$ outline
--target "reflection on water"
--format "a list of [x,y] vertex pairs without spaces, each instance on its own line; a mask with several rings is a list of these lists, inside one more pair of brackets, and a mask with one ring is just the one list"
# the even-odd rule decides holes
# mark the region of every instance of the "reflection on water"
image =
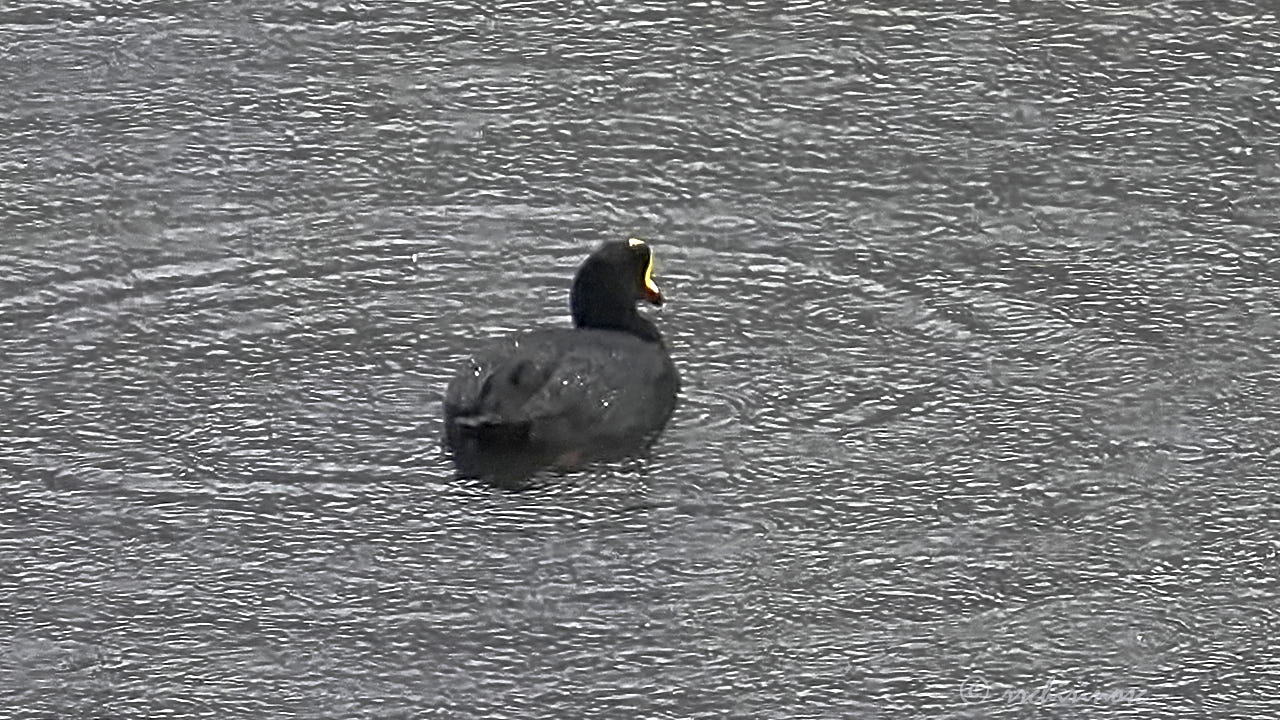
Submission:
[[[1015,715],[1028,709],[1000,698],[1007,688],[1143,689],[1143,697],[1089,711],[1144,716],[1274,715],[1267,671],[1276,621],[1276,491],[1280,158],[1276,12],[1247,1],[1105,9],[1076,3],[1015,3],[964,13],[924,3],[859,8],[611,4],[498,8],[456,4],[187,3],[170,1],[107,8],[31,2],[0,9],[1,68],[0,246],[0,360],[0,563],[0,690],[25,714],[575,715],[621,706],[641,716]],[[455,479],[438,445],[441,390],[467,347],[522,327],[567,324],[567,283],[579,257],[603,238],[651,237],[670,302],[658,315],[686,385],[664,438],[644,457],[550,478],[540,490],[510,494]],[[1041,699],[1042,712],[1067,718],[1088,711]]]

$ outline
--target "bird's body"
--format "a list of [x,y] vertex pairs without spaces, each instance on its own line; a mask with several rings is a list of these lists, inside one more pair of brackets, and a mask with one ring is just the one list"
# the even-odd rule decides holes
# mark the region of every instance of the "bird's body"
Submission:
[[679,382],[674,364],[661,347],[616,330],[553,329],[525,333],[506,339],[472,359],[471,370],[456,377],[446,392],[445,409],[449,445],[463,466],[477,465],[475,455],[523,453],[551,462],[567,456],[576,459],[623,454],[645,444],[664,426],[674,407]]
[[527,331],[504,339],[477,353],[447,387],[444,403],[445,439],[459,470],[466,475],[487,475],[490,468],[516,466],[528,468],[550,465],[574,465],[587,460],[625,455],[645,446],[660,433],[674,409],[679,386],[678,373],[655,326],[635,310],[637,297],[659,304],[663,299],[651,279],[652,255],[642,242],[606,243],[584,263],[575,280],[571,302],[576,327]]

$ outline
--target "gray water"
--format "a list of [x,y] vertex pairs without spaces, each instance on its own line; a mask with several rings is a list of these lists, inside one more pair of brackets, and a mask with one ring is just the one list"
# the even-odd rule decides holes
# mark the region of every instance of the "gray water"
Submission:
[[[1277,717],[1279,692],[1280,376],[1280,16],[1267,2],[1121,2],[860,3],[597,3],[23,2],[0,3],[0,717],[81,717],[700,717]],[[456,479],[440,446],[440,394],[469,347],[514,329],[565,324],[572,268],[602,239],[649,238],[669,304],[656,316],[685,380],[681,403],[662,440],[644,457],[555,476],[523,493]]]

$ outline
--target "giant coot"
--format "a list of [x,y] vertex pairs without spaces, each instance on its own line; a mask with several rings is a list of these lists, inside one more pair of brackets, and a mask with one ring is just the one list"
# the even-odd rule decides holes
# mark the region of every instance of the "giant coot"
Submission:
[[679,377],[656,325],[637,311],[638,300],[660,305],[665,301],[653,279],[654,255],[648,243],[635,239],[604,243],[580,264],[569,295],[574,328],[532,330],[515,335],[474,356],[447,387],[444,405],[446,443],[462,476],[524,471],[547,466],[575,466],[592,459],[621,456],[642,448],[658,436],[675,407]]

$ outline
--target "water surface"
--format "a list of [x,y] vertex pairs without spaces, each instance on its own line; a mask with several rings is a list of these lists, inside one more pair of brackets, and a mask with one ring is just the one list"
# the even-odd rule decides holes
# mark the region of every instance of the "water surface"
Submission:
[[[10,717],[882,717],[1265,717],[1277,714],[1277,455],[1280,265],[1280,17],[1260,3],[999,3],[986,10],[941,9],[934,3],[576,4],[165,2],[114,6],[27,2],[0,8],[0,368],[0,705]],[[681,403],[663,439],[646,456],[549,479],[542,489],[514,494],[455,478],[439,446],[440,393],[470,346],[520,327],[565,324],[572,268],[602,239],[648,237],[669,302],[657,317],[685,379]]]

